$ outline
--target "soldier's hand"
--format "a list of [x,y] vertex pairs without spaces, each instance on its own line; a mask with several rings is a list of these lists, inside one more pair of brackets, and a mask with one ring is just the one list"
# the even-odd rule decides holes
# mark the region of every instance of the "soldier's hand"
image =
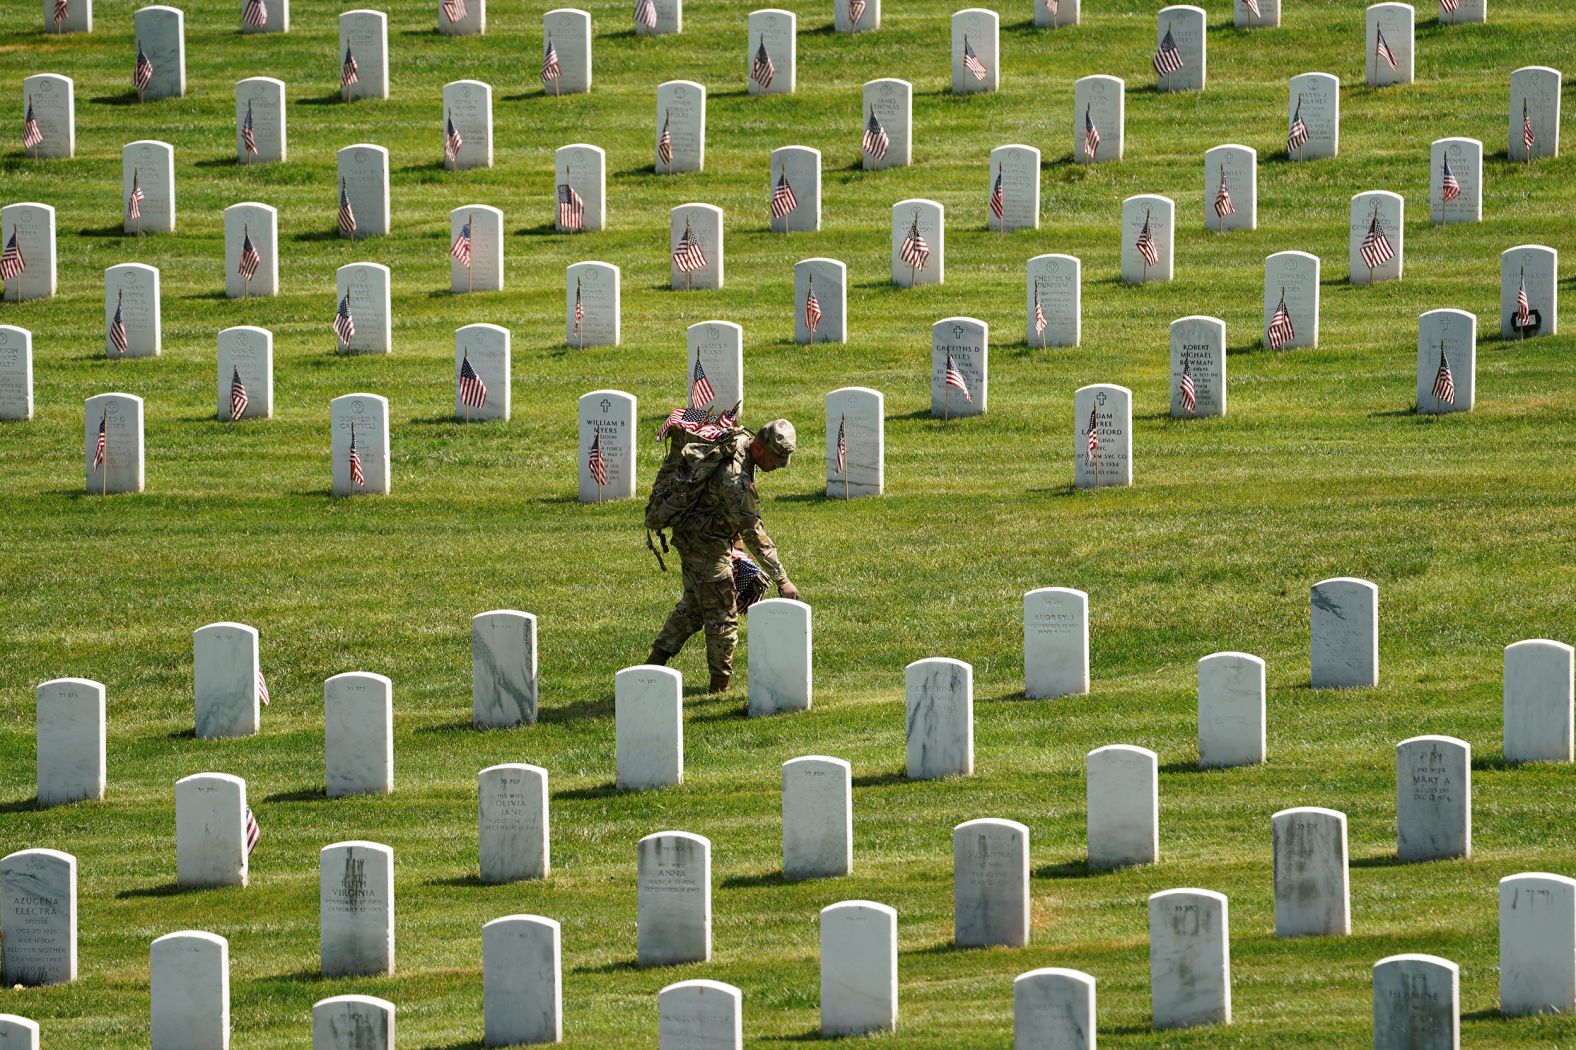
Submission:
[[779,587],[779,592],[782,597],[787,599],[798,600],[800,597],[799,589],[789,580],[785,580]]

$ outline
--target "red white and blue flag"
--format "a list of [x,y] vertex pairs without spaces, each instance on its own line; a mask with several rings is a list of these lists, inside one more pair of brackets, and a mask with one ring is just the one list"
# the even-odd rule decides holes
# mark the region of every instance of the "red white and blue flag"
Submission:
[[[249,396],[238,370],[238,366],[232,366],[232,382],[230,390],[230,421],[236,421],[242,418],[249,403]],[[266,703],[267,692],[259,671],[259,693]]]
[[459,399],[462,405],[478,409],[485,407],[487,392],[486,386],[474,368],[470,363],[467,352],[463,354],[458,379],[458,389]]
[[972,398],[968,390],[964,377],[958,367],[952,354],[949,349],[946,355],[945,363],[944,386],[958,389],[966,401],[972,403]]
[[33,106],[29,97],[27,104],[24,123],[23,145],[24,150],[33,148],[43,143],[45,138],[36,119]]
[[690,405],[698,407],[705,407],[711,405],[715,400],[716,394],[706,374],[698,355],[697,356],[692,376],[692,382],[690,394]]

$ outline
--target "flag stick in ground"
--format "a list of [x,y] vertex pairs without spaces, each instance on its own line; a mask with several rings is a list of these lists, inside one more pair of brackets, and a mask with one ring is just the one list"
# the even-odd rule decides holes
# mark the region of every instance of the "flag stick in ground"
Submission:
[[[99,465],[99,469],[101,477],[101,495],[107,495],[107,477],[108,469],[107,446],[106,440],[106,449],[104,457],[102,461]],[[101,430],[107,433],[107,406],[101,419]]]
[[950,385],[944,383],[944,422],[950,421]]
[[[467,284],[467,292],[472,292],[473,272],[473,267],[470,259],[468,257],[466,266]],[[471,224],[473,217],[468,213],[466,222],[468,229],[475,230]]]
[[[1518,330],[1519,341],[1525,341],[1525,324],[1521,325],[1517,326]],[[1524,288],[1524,265],[1520,271],[1520,279]]]

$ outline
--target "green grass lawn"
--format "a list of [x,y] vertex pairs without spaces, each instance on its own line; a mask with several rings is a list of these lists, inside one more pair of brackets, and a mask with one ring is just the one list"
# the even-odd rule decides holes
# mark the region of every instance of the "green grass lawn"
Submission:
[[[403,1049],[481,1045],[481,924],[509,912],[539,913],[563,922],[566,1043],[583,1047],[654,1047],[658,988],[694,976],[740,985],[749,1045],[787,1047],[817,1031],[817,909],[865,897],[899,910],[901,1018],[890,1047],[1010,1047],[1012,977],[1040,965],[1076,966],[1096,976],[1104,1047],[1370,1046],[1370,965],[1391,952],[1430,951],[1460,963],[1464,1037],[1474,1047],[1576,1044],[1576,1021],[1497,1016],[1497,879],[1523,870],[1576,874],[1570,766],[1509,767],[1501,760],[1501,647],[1527,637],[1573,638],[1575,395],[1570,335],[1514,344],[1497,339],[1498,253],[1528,240],[1575,252],[1576,166],[1568,155],[1525,169],[1504,159],[1509,72],[1524,63],[1576,69],[1576,12],[1566,0],[1493,0],[1488,26],[1440,28],[1420,1],[1415,86],[1365,89],[1362,2],[1289,0],[1282,30],[1237,33],[1224,0],[1211,0],[1208,92],[1161,96],[1148,69],[1158,0],[1088,0],[1078,29],[1033,31],[1028,0],[1003,9],[1001,93],[950,96],[947,6],[890,2],[875,34],[833,35],[830,4],[799,5],[798,94],[747,98],[746,4],[692,4],[682,37],[634,38],[626,0],[595,2],[595,91],[557,100],[539,93],[540,9],[494,3],[484,39],[437,36],[435,2],[390,4],[391,99],[338,104],[335,6],[297,0],[288,36],[240,37],[238,2],[187,9],[188,97],[138,106],[131,101],[132,3],[100,0],[91,37],[45,37],[37,1],[0,9],[0,75],[15,136],[0,159],[0,200],[49,202],[59,210],[60,297],[0,310],[35,333],[37,418],[0,430],[0,850],[59,847],[80,858],[80,980],[71,986],[0,992],[0,1009],[40,1020],[47,1048],[146,1046],[149,941],[191,927],[230,939],[235,1046],[301,1047],[315,999],[356,991],[396,1002]],[[790,416],[804,439],[798,463],[762,483],[764,518],[816,617],[816,707],[806,715],[746,721],[743,691],[688,702],[685,785],[627,796],[613,792],[612,675],[642,658],[679,586],[645,552],[639,502],[576,504],[575,398],[608,385],[638,396],[643,434],[684,397],[684,327],[714,317],[743,324],[751,419]],[[1230,897],[1235,1024],[1181,1033],[1150,1032],[1145,896],[1187,885]],[[398,961],[393,977],[326,981],[317,978],[317,850],[345,838],[375,838],[396,850]],[[971,817],[1015,818],[1032,828],[1033,943],[1021,950],[951,948],[950,828]],[[1353,936],[1289,941],[1273,937],[1269,814],[1297,804],[1336,807],[1350,817]],[[713,840],[715,931],[711,964],[635,970],[635,841],[667,828]],[[1469,863],[1395,864],[1394,743],[1421,732],[1459,735],[1475,747],[1476,843]],[[109,788],[104,802],[34,810],[33,686],[56,676],[91,676],[109,689]],[[175,892],[173,781],[209,769],[245,776],[264,831],[246,891]],[[855,875],[791,886],[780,881],[779,763],[812,752],[847,758],[855,771]],[[1114,742],[1160,753],[1161,863],[1100,875],[1085,871],[1083,754]],[[551,770],[554,874],[545,884],[476,885],[475,772],[499,761],[533,761]],[[390,798],[323,799],[321,680],[344,670],[380,671],[395,681],[396,791]],[[928,655],[962,658],[976,669],[976,776],[921,784],[903,778],[903,665]],[[191,630],[227,618],[257,626],[274,702],[256,739],[193,740]],[[1260,768],[1196,772],[1195,659],[1235,648],[1268,661],[1270,763]],[[542,722],[485,734],[469,727],[469,617],[504,606],[540,616]],[[1308,690],[1308,585],[1329,575],[1362,575],[1381,586],[1381,686],[1338,693]],[[1093,686],[1088,697],[1022,703],[1021,592],[1049,584],[1090,592]],[[822,500],[822,397],[850,383],[887,395],[887,496],[848,504]],[[1441,420],[1412,415],[1417,314],[1439,306],[1479,316],[1477,410]],[[147,399],[147,492],[90,499],[82,493],[82,399],[115,389]],[[928,417],[929,324],[960,312],[986,319],[995,334],[990,415],[947,425]],[[394,489],[388,498],[330,499],[328,401],[355,390],[389,397]],[[1073,389],[1113,381],[1134,389],[1135,486],[1073,492]],[[1188,423],[1167,418],[1167,324],[1196,312],[1228,324],[1230,416]],[[1323,258],[1322,347],[1283,354],[1258,349],[1263,257],[1286,248]],[[514,418],[507,425],[453,423],[452,330],[475,321],[513,330]],[[245,322],[275,332],[275,418],[238,427],[213,422],[215,332]],[[164,357],[119,363],[103,357],[102,269],[132,260],[163,271]],[[1051,250],[1084,260],[1083,347],[1046,351],[1022,346],[1025,260]],[[394,353],[348,360],[333,355],[334,269],[364,259],[394,271]],[[222,208],[248,199],[279,207],[282,295],[243,302],[223,299]],[[1346,284],[1347,201],[1368,188],[1407,196],[1406,280],[1369,289]],[[391,149],[393,236],[352,245],[335,238],[334,151],[363,140]],[[179,232],[137,240],[120,234],[120,146],[146,136],[176,145]],[[587,257],[623,268],[624,346],[576,351],[563,346],[563,266]],[[695,199],[727,212],[727,287],[720,292],[667,292],[667,211]],[[1178,201],[1175,282],[1138,288],[1117,283],[1120,200],[1145,191]],[[448,209],[472,202],[501,207],[508,227],[506,293],[449,295]],[[890,204],[917,195],[948,208],[946,285],[909,291],[888,284]],[[654,86],[679,76],[711,89],[706,172],[653,175]],[[579,140],[608,150],[609,231],[575,238],[553,234],[552,150]],[[862,81],[890,74],[914,81],[914,166],[881,174],[858,171]],[[1345,83],[1340,158],[1298,166],[1283,160],[1288,76],[1331,71]],[[1485,222],[1475,226],[1426,225],[1430,140],[1451,134],[1485,142]],[[1203,150],[1229,140],[1259,149],[1259,230],[1221,236],[1202,229]],[[254,74],[288,82],[291,162],[279,168],[234,165],[233,81]],[[37,164],[20,155],[20,78],[49,70],[76,78],[78,158]],[[1042,149],[1042,227],[1002,239],[985,231],[988,149],[1011,141]],[[823,151],[823,231],[789,238],[767,233],[768,150],[789,143]],[[1126,162],[1073,167],[1072,81],[1093,72],[1128,78]],[[441,84],[462,77],[494,84],[495,168],[456,175],[442,170]],[[849,344],[793,346],[792,262],[814,255],[849,265]],[[676,662],[694,688],[705,668],[695,643]],[[649,437],[639,446],[642,490],[661,454]]]

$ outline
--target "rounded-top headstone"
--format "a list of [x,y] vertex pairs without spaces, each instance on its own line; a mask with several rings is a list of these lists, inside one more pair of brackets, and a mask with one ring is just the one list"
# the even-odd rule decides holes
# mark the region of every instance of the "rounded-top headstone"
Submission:
[[1458,309],[1434,309],[1421,315],[1418,320],[1416,407],[1420,413],[1440,414],[1471,411],[1475,404],[1476,344],[1477,315]]
[[208,932],[187,930],[161,936],[150,944],[151,1050],[212,1050],[229,1046],[230,1037],[229,945],[225,938]]
[[359,794],[386,794],[393,790],[392,682],[387,676],[370,672],[345,672],[326,679],[323,684],[326,770],[326,793],[330,798]]
[[1292,76],[1289,81],[1288,124],[1288,146],[1291,123],[1300,117],[1307,130],[1307,140],[1288,152],[1289,156],[1300,161],[1338,156],[1339,143],[1340,81],[1335,75],[1322,72],[1309,72]]
[[1086,754],[1086,820],[1089,867],[1101,869],[1156,863],[1159,858],[1158,819],[1158,755],[1147,748],[1129,745],[1106,745]]
[[954,942],[959,946],[1027,946],[1030,934],[1029,858],[1030,834],[1027,826],[1012,820],[984,818],[964,822],[953,828],[954,900]]
[[248,881],[248,853],[246,839],[247,790],[244,779],[224,773],[199,773],[183,778],[175,783],[177,851],[177,884],[186,887],[246,886]]
[[887,905],[865,900],[844,900],[821,909],[819,924],[820,972],[820,1032],[823,1037],[847,1036],[895,1030],[898,1014],[897,911]]
[[864,83],[862,95],[863,105],[861,115],[861,149],[862,163],[865,171],[910,165],[912,158],[912,84],[908,81],[895,78],[880,78]]
[[312,1011],[312,1050],[395,1050],[395,1005],[386,1000],[366,995],[341,995],[323,999],[314,1004]]
[[1155,893],[1148,898],[1152,1022],[1157,1029],[1231,1023],[1229,908],[1227,897],[1219,892],[1193,888],[1181,888]]
[[1351,932],[1346,814],[1323,807],[1301,807],[1282,810],[1272,815],[1275,926],[1277,937],[1347,935]]
[[852,855],[851,765],[843,759],[813,755],[788,760],[781,766],[783,838],[783,876],[789,880],[847,875],[851,869]]
[[928,779],[973,773],[973,722],[972,665],[952,658],[927,658],[910,663],[905,669],[907,774],[910,779]]
[[1313,585],[1310,591],[1311,661],[1311,684],[1313,688],[1345,688],[1377,685],[1379,672],[1378,631],[1379,592],[1376,584],[1359,578],[1340,577],[1323,580]]
[[0,859],[0,936],[5,948],[0,954],[0,981],[8,986],[21,985],[32,986],[71,982],[77,978],[77,859],[72,855],[51,849],[39,848],[18,851]]
[[545,12],[542,17],[543,35],[558,55],[560,74],[554,82],[544,82],[544,94],[586,93],[592,89],[592,34],[591,17],[588,11],[569,8],[560,8]]
[[1576,1012],[1576,880],[1556,874],[1529,871],[1504,878],[1499,881],[1499,939],[1500,1011],[1507,1016]]
[[[884,490],[884,397],[881,392],[863,387],[844,387],[829,393],[826,398],[826,493],[829,498],[855,498],[881,495]],[[845,451],[843,464],[839,470],[837,447],[839,430],[842,434]]]
[[[635,425],[637,404],[634,396],[619,390],[605,389],[588,392],[579,399],[578,496],[580,503],[594,503],[606,500],[632,498],[636,489]],[[593,474],[593,446],[601,461],[602,475]]]
[[1119,161],[1123,158],[1125,133],[1125,82],[1119,77],[1094,73],[1075,81],[1075,98],[1073,128],[1073,159],[1086,164]]
[[[673,174],[702,171],[704,166],[706,123],[706,88],[698,82],[687,80],[670,80],[659,85],[656,94],[656,115],[654,129],[654,170],[659,174]],[[664,130],[671,146],[671,159],[663,159],[662,152]]]
[[[277,210],[273,206],[256,202],[242,202],[226,208],[224,214],[226,296],[233,298],[278,295],[278,231]],[[241,265],[248,240],[255,259],[250,259],[252,275],[249,279]]]
[[675,668],[643,664],[619,670],[615,676],[615,746],[616,786],[625,790],[638,790],[682,784],[683,780],[683,721],[682,676]]
[[[1319,339],[1320,283],[1321,260],[1316,256],[1302,251],[1282,251],[1266,257],[1264,268],[1264,292],[1261,337],[1264,345],[1277,349],[1291,349],[1301,347],[1317,347]],[[1283,310],[1287,323],[1276,325],[1277,314]]]
[[[768,8],[750,12],[748,16],[747,89],[750,95],[779,94],[793,93],[796,86],[796,32],[797,16],[789,10]],[[766,62],[761,59],[764,50]]]
[[1000,85],[999,15],[993,10],[975,7],[957,11],[951,18],[952,36],[951,90],[954,95],[997,91]]
[[499,883],[546,878],[551,873],[548,774],[543,767],[521,763],[507,763],[487,767],[478,773],[479,848],[480,878],[486,883]]
[[[369,976],[394,973],[395,953],[394,851],[391,847],[373,842],[356,840],[335,843],[320,849],[320,938],[321,972],[324,977]],[[359,1045],[353,1044],[346,1050],[362,1050]]]
[[742,993],[737,987],[713,980],[694,979],[670,984],[661,990],[658,997],[659,1025],[659,1050],[743,1050],[742,1025]]
[[[1557,156],[1559,152],[1562,75],[1559,70],[1545,66],[1527,66],[1515,70],[1510,76],[1509,125],[1507,159],[1514,162],[1540,158]],[[1529,149],[1527,138],[1527,124],[1532,129],[1532,142]]]
[[1169,74],[1157,74],[1157,89],[1163,91],[1203,91],[1207,81],[1207,13],[1200,7],[1185,4],[1168,6],[1158,12],[1155,38],[1157,51],[1163,46],[1167,36],[1171,37],[1182,66]]
[[1026,345],[1039,348],[1078,346],[1081,341],[1081,259],[1065,254],[1043,254],[1031,258],[1027,264],[1026,291]]
[[1132,391],[1116,384],[1092,384],[1075,390],[1073,403],[1074,453],[1074,483],[1077,488],[1131,486],[1133,475],[1132,422]]
[[37,799],[40,807],[103,798],[106,781],[106,714],[105,687],[100,682],[78,678],[61,678],[42,683],[35,690],[36,709]]
[[[1224,144],[1206,150],[1202,204],[1205,228],[1214,231],[1251,230],[1257,228],[1257,151],[1250,147],[1236,144]],[[1222,187],[1229,200],[1229,209],[1221,198]]]
[[[1430,150],[1430,220],[1435,223],[1468,223],[1482,221],[1482,169],[1483,147],[1480,140],[1462,137],[1441,138],[1432,143]],[[1444,200],[1447,173],[1454,182],[1456,194],[1452,200]]]
[[141,99],[150,100],[184,96],[186,87],[184,22],[184,12],[174,7],[163,5],[151,5],[134,12],[135,46],[143,51],[153,68],[152,78],[138,93]]
[[[84,453],[87,493],[134,493],[143,491],[145,479],[144,446],[144,403],[141,397],[120,392],[95,395],[87,399],[84,406]],[[101,425],[105,436],[105,449],[102,462],[97,464],[97,441]]]
[[52,206],[35,202],[21,202],[0,207],[0,244],[9,244],[14,237],[27,265],[19,275],[5,279],[3,283],[4,299],[11,302],[53,298],[57,290],[56,213]]
[[1121,237],[1121,278],[1127,284],[1142,284],[1154,281],[1170,281],[1173,276],[1175,216],[1175,204],[1170,198],[1153,194],[1139,194],[1124,200],[1122,206]]
[[945,269],[945,211],[943,205],[932,200],[914,198],[898,202],[892,208],[891,251],[891,279],[893,284],[902,287],[944,283]]
[[801,601],[783,598],[768,598],[755,603],[749,610],[748,687],[748,714],[759,715],[809,710],[812,702],[812,665],[813,643],[811,606]]
[[1048,967],[1028,971],[1015,978],[1013,985],[1014,1011],[1014,1050],[1044,1050],[1049,1047],[1059,1050],[1096,1050],[1096,982],[1093,976],[1075,969]]
[[[512,335],[508,329],[498,325],[480,322],[463,326],[454,332],[455,416],[463,421],[508,420],[511,414],[512,396],[510,367]],[[481,388],[463,382],[467,362]]]
[[[1170,414],[1174,418],[1190,418],[1226,415],[1227,406],[1226,374],[1227,363],[1225,322],[1219,318],[1193,315],[1172,322],[1169,328],[1171,380]],[[1191,405],[1187,397],[1189,384],[1190,380],[1192,399]]]
[[537,617],[533,614],[516,610],[500,609],[478,614],[472,618],[473,723],[479,727],[504,727],[535,722],[538,714],[537,649]]
[[389,98],[387,15],[380,11],[359,9],[343,12],[339,17],[338,64],[344,64],[348,52],[357,64],[357,81],[344,90],[346,99],[375,98]]
[[1409,953],[1389,956],[1376,962],[1373,968],[1373,1013],[1375,1050],[1460,1050],[1459,966],[1451,961],[1432,955]]
[[[1523,244],[1508,249],[1501,254],[1500,279],[1500,302],[1501,334],[1505,339],[1557,334],[1558,329],[1558,252],[1552,247],[1534,244]],[[1524,319],[1520,308],[1520,296],[1524,291],[1528,308]]]
[[[124,263],[105,269],[104,327],[106,356],[111,359],[159,357],[162,350],[160,271],[156,267],[139,263]],[[117,341],[118,336],[124,337],[124,349]],[[120,318],[120,327],[116,326],[117,313]]]
[[1417,736],[1397,744],[1396,773],[1398,856],[1402,861],[1418,861],[1471,856],[1471,746],[1465,741],[1449,736]]
[[34,401],[32,334],[28,329],[9,325],[0,325],[0,421],[27,421],[33,417]]
[[[571,264],[566,268],[565,297],[565,340],[568,345],[578,348],[590,346],[618,346],[621,340],[621,273],[619,267],[602,261],[584,261]],[[577,322],[577,311],[581,316]]]
[[1261,657],[1239,652],[1219,652],[1201,658],[1197,663],[1200,767],[1217,768],[1259,764],[1266,760],[1266,741],[1265,662]]
[[1546,761],[1570,763],[1576,755],[1572,745],[1576,737],[1576,725],[1573,721],[1573,698],[1576,687],[1576,649],[1565,643],[1543,639],[1517,641],[1505,648],[1503,659],[1503,733],[1505,758],[1513,762]]
[[492,920],[483,925],[483,984],[485,1040],[487,1046],[510,1046],[523,1043],[555,1043],[562,1040],[562,955],[560,923],[537,915],[514,914]]
[[73,156],[75,144],[74,84],[70,77],[44,72],[23,79],[23,106],[26,117],[35,121],[43,140],[24,149],[29,156],[44,158],[69,158]]
[[371,236],[387,235],[390,229],[389,152],[384,146],[362,142],[343,147],[336,153],[337,175],[335,188],[336,216],[340,191],[348,198],[356,221],[354,231],[350,232],[341,224],[341,235],[355,241]]
[[[258,76],[239,80],[235,87],[235,139],[237,162],[242,163],[282,163],[288,159],[285,93],[286,87],[283,81],[272,77]],[[256,154],[247,149],[243,132],[249,111],[251,116],[253,142],[256,148]]]
[[[986,414],[988,406],[989,378],[989,327],[987,322],[971,317],[954,316],[940,319],[931,326],[931,417],[973,416]],[[950,379],[949,363],[965,387],[959,390]]]
[[1368,6],[1366,16],[1365,76],[1369,88],[1412,83],[1414,76],[1414,32],[1415,10],[1410,2],[1383,2]]
[[1052,699],[1066,695],[1083,695],[1089,692],[1088,593],[1073,588],[1045,587],[1025,592],[1024,599],[1025,696],[1029,699]]
[[40,1050],[38,1023],[27,1018],[11,1014],[0,1014],[0,1050]]
[[249,625],[232,622],[218,622],[196,629],[193,633],[195,715],[195,734],[200,739],[251,736],[259,729],[259,632]]
[[668,831],[644,836],[637,845],[637,963],[642,967],[706,961],[711,958],[712,907],[711,900],[711,843],[707,838],[686,832]]

